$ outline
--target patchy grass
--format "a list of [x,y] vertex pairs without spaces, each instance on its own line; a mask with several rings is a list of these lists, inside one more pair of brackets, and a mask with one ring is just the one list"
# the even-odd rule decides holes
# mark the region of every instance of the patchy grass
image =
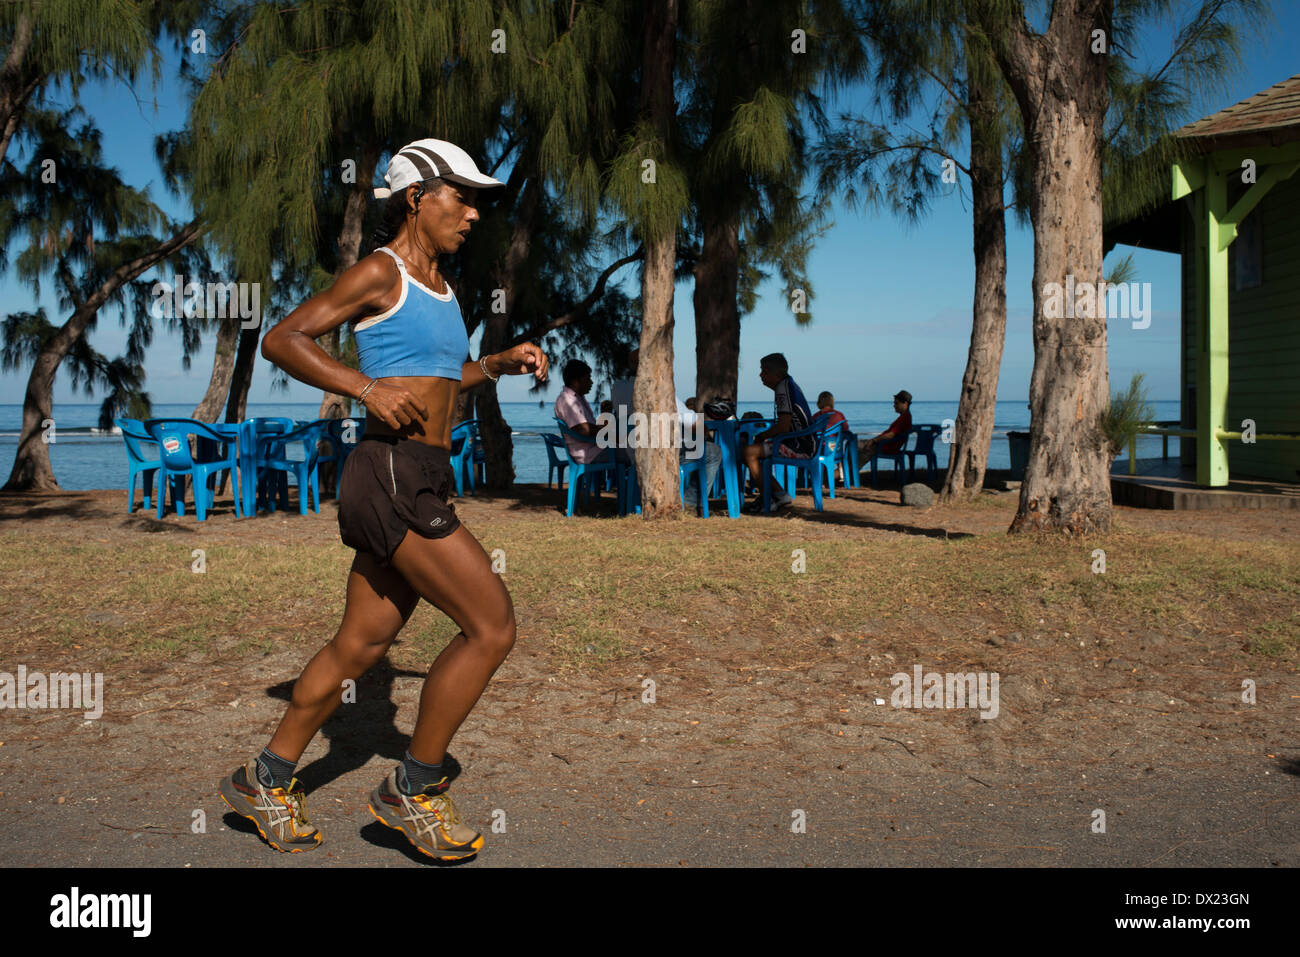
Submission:
[[[552,513],[496,507],[475,514],[471,524],[486,549],[505,551],[505,578],[519,614],[521,634],[548,652],[560,672],[615,660],[672,637],[739,633],[760,640],[765,657],[798,659],[821,640],[860,637],[868,630],[924,630],[942,637],[982,637],[997,633],[1124,632],[1147,629],[1172,635],[1209,630],[1235,636],[1252,653],[1285,660],[1300,657],[1300,551],[1282,541],[1226,541],[1119,524],[1111,535],[1081,541],[1055,536],[1009,536],[1000,531],[950,538],[880,531],[887,523],[836,526],[796,521],[557,519]],[[334,633],[343,612],[343,583],[352,557],[324,522],[310,530],[316,541],[188,541],[109,527],[107,540],[52,541],[15,526],[0,540],[0,604],[14,649],[44,644],[158,658],[263,653],[289,643],[319,644]],[[458,630],[446,617],[422,603],[393,654],[409,666],[432,659]],[[1096,548],[1106,552],[1106,573],[1093,573]],[[205,572],[194,572],[194,547],[204,548]],[[1011,511],[1013,502],[989,501],[976,508]],[[806,571],[793,571],[795,549],[803,549]]]
[[1276,659],[1293,660],[1300,658],[1300,613],[1293,612],[1284,619],[1260,621],[1256,626],[1255,635],[1248,641],[1248,649],[1253,653]]

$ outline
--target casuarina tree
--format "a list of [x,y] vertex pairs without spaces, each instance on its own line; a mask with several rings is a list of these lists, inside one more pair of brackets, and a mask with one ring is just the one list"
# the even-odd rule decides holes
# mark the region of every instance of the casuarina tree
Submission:
[[[1033,28],[1023,4],[1008,0],[970,0],[970,22],[982,32],[1020,109],[1029,169],[1026,203],[1034,230],[1033,313],[1034,363],[1030,386],[1030,449],[1018,510],[1009,530],[1058,529],[1079,534],[1109,529],[1112,515],[1108,442],[1101,424],[1110,402],[1103,289],[1103,169],[1108,137],[1118,125],[1111,107],[1117,57],[1130,65],[1136,59],[1135,30],[1147,17],[1168,12],[1170,4],[1156,0],[1084,0],[1050,5],[1043,30]],[[1208,0],[1194,8],[1176,32],[1172,61],[1181,65],[1183,86],[1191,91],[1219,77],[1232,60],[1240,35],[1234,24],[1258,14],[1258,3]]]

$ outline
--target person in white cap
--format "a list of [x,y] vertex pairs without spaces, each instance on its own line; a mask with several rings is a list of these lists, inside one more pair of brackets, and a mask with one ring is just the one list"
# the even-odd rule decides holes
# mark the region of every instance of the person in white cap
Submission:
[[[454,293],[438,271],[438,257],[459,250],[477,220],[477,190],[504,184],[481,173],[466,152],[446,141],[425,139],[406,145],[392,157],[377,197],[388,199],[374,252],[340,275],[331,287],[295,309],[265,336],[262,354],[297,379],[324,391],[354,396],[368,411],[364,436],[347,459],[339,481],[338,516],[342,540],[357,551],[349,576],[343,621],[334,638],[311,660],[294,686],[291,703],[267,748],[221,782],[221,795],[236,812],[252,820],[270,845],[281,851],[307,851],[321,844],[321,833],[308,822],[304,793],[292,771],[309,743],[343,699],[343,690],[382,658],[422,597],[447,614],[461,629],[432,664],[423,687],[415,729],[404,758],[370,794],[370,812],[383,823],[401,831],[424,854],[447,861],[474,856],[483,845],[482,835],[460,822],[446,789],[460,768],[445,749],[515,642],[516,628],[511,598],[479,542],[461,525],[448,498],[455,482],[450,463],[451,433],[458,394],[504,374],[531,374],[543,382],[548,374],[548,357],[532,342],[468,362],[468,336]],[[347,321],[357,342],[360,372],[324,353],[314,340]]]

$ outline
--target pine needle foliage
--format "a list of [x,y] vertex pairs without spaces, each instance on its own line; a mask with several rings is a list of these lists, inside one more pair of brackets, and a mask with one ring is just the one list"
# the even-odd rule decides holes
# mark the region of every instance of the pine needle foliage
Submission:
[[1113,394],[1111,401],[1101,415],[1100,432],[1105,438],[1112,459],[1128,446],[1129,441],[1138,433],[1142,425],[1153,420],[1155,413],[1143,384],[1144,378],[1143,373],[1135,373],[1126,391]]

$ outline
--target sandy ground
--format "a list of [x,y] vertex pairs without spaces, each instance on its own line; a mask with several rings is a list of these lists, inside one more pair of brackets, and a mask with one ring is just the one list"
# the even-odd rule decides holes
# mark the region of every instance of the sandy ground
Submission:
[[[470,865],[956,865],[1297,866],[1300,857],[1300,677],[1285,663],[1252,655],[1215,633],[1081,633],[1066,642],[1045,634],[991,634],[976,620],[955,623],[918,612],[906,622],[864,620],[859,633],[821,638],[818,651],[793,664],[768,654],[771,637],[712,622],[646,622],[657,639],[635,656],[557,676],[548,656],[527,640],[536,623],[520,608],[520,641],[451,747],[465,771],[452,789],[465,820],[485,831],[486,850]],[[297,646],[257,656],[223,654],[114,670],[115,694],[132,702],[90,723],[69,712],[4,711],[0,720],[0,862],[23,866],[422,866],[428,863],[366,812],[366,795],[403,752],[423,674],[384,663],[361,681],[356,702],[337,712],[300,762],[312,819],[326,837],[320,850],[295,856],[274,853],[216,795],[217,780],[260,748],[278,721],[292,682],[311,652]],[[207,522],[125,515],[120,491],[0,498],[0,533],[48,541],[102,542],[115,549],[153,532],[201,545],[241,541],[337,541],[333,502],[316,515],[235,520],[223,511]],[[804,511],[785,521],[792,537],[980,534],[1005,528],[1010,512],[994,508],[914,512],[895,505],[896,494],[857,491],[837,499],[823,518]],[[941,668],[946,660],[1001,674],[1000,715],[889,707],[889,675],[917,660]],[[1118,510],[1125,524],[1239,541],[1297,541],[1300,518],[1283,512],[1175,513]],[[476,531],[527,512],[531,520],[562,522],[551,491],[524,488],[516,498],[479,496],[457,502],[461,517]],[[1259,683],[1256,706],[1239,700],[1243,674]],[[642,701],[645,677],[656,681],[654,704]]]

